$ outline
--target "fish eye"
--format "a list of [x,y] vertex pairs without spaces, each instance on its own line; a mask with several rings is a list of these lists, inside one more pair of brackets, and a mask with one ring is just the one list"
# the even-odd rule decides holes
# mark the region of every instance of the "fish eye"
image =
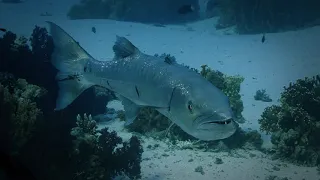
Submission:
[[188,103],[187,107],[191,114],[192,112],[193,114],[193,106],[191,101],[188,101]]

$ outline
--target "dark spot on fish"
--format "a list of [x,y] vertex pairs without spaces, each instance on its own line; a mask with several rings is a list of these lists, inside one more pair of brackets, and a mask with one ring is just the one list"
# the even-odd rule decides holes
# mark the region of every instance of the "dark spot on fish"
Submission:
[[264,33],[261,39],[261,42],[264,43],[265,41],[265,35]]
[[173,88],[170,98],[168,106],[168,111],[172,110],[171,109],[171,104],[174,92],[176,88],[177,87]]
[[136,85],[135,88],[138,98],[139,96],[140,98],[140,94],[138,89]]
[[0,31],[5,32],[6,32],[8,31],[4,28],[0,28]]
[[84,72],[87,72],[87,66],[84,66]]
[[109,81],[107,81],[107,85],[112,89],[111,85],[110,85]]
[[190,4],[188,5],[184,5],[179,8],[177,12],[180,14],[186,14],[194,12],[195,8],[191,5]]
[[91,30],[93,33],[96,33],[96,28],[94,27],[92,27]]

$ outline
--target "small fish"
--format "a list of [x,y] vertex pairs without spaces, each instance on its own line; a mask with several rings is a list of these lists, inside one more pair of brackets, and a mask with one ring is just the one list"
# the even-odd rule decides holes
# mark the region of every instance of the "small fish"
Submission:
[[91,31],[94,33],[96,33],[96,28],[94,27],[92,27]]
[[[165,60],[161,57],[152,56],[144,53],[135,46],[126,38],[117,36],[116,41],[113,47],[114,55],[114,59],[110,61],[99,61],[95,59],[77,44],[75,40],[56,24],[48,21],[55,48],[51,62],[59,71],[56,78],[59,86],[59,94],[56,103],[56,110],[62,110],[68,106],[84,91],[94,85],[98,85],[108,89],[114,92],[123,103],[126,122],[125,125],[131,124],[136,118],[141,107],[152,107],[165,116],[187,133],[198,139],[208,141],[213,140],[224,139],[232,135],[236,131],[237,127],[235,123],[236,118],[233,114],[230,106],[228,97],[219,89],[200,75],[180,64],[167,62],[171,59]],[[76,76],[76,78],[68,78]]]
[[190,5],[184,5],[182,6],[178,9],[178,13],[181,14],[186,14],[194,12],[195,10],[194,6]]
[[0,31],[5,32],[6,32],[8,31],[4,28],[0,28]]
[[261,39],[261,42],[264,43],[265,41],[265,35],[264,33]]

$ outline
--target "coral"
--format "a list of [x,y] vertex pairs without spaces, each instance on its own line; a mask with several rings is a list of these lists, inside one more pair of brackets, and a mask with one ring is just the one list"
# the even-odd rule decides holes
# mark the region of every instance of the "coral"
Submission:
[[239,33],[258,33],[275,32],[287,30],[294,30],[299,28],[303,28],[319,24],[320,13],[317,8],[318,6],[318,0],[296,1],[285,0],[280,2],[276,0],[218,0],[219,15],[219,19],[218,23],[217,28],[222,28],[229,27],[235,25]]
[[47,92],[43,89],[35,85],[28,84],[25,79],[20,79],[16,80],[10,75],[1,74],[0,85],[0,104],[1,110],[0,117],[3,121],[0,126],[5,129],[0,132],[7,132],[11,143],[10,147],[11,153],[18,153],[21,147],[25,145],[32,137],[36,129],[37,125],[41,122],[42,118],[42,111],[38,108],[37,101],[40,98]]
[[134,123],[130,124],[128,127],[129,130],[144,134],[148,132],[157,131],[162,131],[166,130],[169,126],[171,122],[168,118],[163,115],[156,110],[150,107],[145,107],[141,108],[137,117]]
[[[78,150],[84,149],[81,155],[76,156],[76,144],[72,143],[75,137],[70,135],[71,130],[76,124],[76,118],[77,114],[82,114],[86,112],[93,115],[100,114],[105,112],[107,103],[113,95],[100,88],[90,88],[79,96],[72,105],[61,111],[54,111],[58,89],[55,77],[57,70],[49,63],[52,50],[52,39],[45,29],[36,26],[31,37],[20,37],[9,31],[4,34],[0,39],[0,72],[7,72],[15,75],[0,74],[0,82],[1,86],[0,91],[0,150],[14,155],[25,164],[28,164],[28,168],[37,175],[37,179],[46,179],[50,180],[59,179],[80,179],[81,170],[87,170],[85,162],[89,159],[82,158],[84,161],[80,164],[81,156],[93,157],[90,162],[94,163],[99,162],[98,155],[91,156],[89,150],[92,150],[87,142],[90,141],[90,136],[84,136],[87,141],[80,141]],[[29,84],[27,89],[23,88],[25,84],[24,80],[18,81],[14,77],[25,79]],[[43,91],[36,91],[36,86],[42,87],[48,90],[43,96]],[[12,123],[11,118],[17,119],[23,118],[22,123]],[[93,168],[92,171],[97,172],[97,169]],[[26,96],[35,97],[27,99]],[[124,168],[127,164],[123,163]],[[15,114],[17,112],[22,115]],[[88,152],[84,151],[88,148]],[[80,159],[74,158],[70,157],[77,157]]]
[[244,119],[241,113],[242,113],[244,106],[243,108],[243,103],[241,99],[240,90],[240,86],[241,84],[244,80],[244,78],[238,75],[236,76],[228,76],[219,71],[215,71],[211,69],[206,65],[203,65],[200,74],[204,77],[210,82],[225,93],[228,97],[230,101],[231,108],[233,111],[236,117],[238,122],[242,122],[245,120]]
[[288,87],[284,87],[284,91],[281,93],[280,104],[279,106],[276,105],[266,108],[259,120],[261,130],[271,134],[272,142],[275,146],[276,156],[283,157],[296,162],[309,165],[315,165],[320,164],[320,142],[317,140],[320,135],[320,115],[319,111],[320,107],[320,76],[317,75],[311,78],[299,79],[294,83],[290,83]]
[[[32,35],[28,38],[22,36],[20,37],[9,31],[4,34],[2,38],[0,38],[0,72],[8,72],[15,75],[17,77],[24,79],[26,79],[29,83],[37,85],[46,89],[53,90],[48,92],[49,96],[54,96],[58,89],[58,88],[55,82],[55,77],[57,70],[51,65],[50,60],[53,50],[53,44],[51,36],[49,36],[45,28],[41,28],[35,25]],[[51,102],[47,102],[47,106],[56,104],[54,98]],[[32,48],[28,47],[29,42]]]
[[115,131],[109,132],[107,128],[98,131],[95,121],[91,117],[85,114],[82,118],[79,114],[77,117],[77,126],[72,129],[71,135],[75,137],[74,144],[74,153],[72,153],[72,158],[74,161],[74,170],[75,174],[74,179],[110,179],[121,173],[123,173],[132,179],[140,177],[141,170],[140,163],[143,150],[139,140],[134,136],[130,138],[129,142],[125,142],[119,137]]
[[272,102],[272,99],[268,96],[270,95],[266,94],[266,90],[264,89],[256,91],[256,93],[254,97],[255,100],[259,101],[268,102]]
[[35,26],[35,27],[29,40],[30,40],[32,49],[32,52],[35,59],[41,60],[45,62],[49,62],[51,58],[51,54],[53,53],[54,47],[53,41],[51,36],[49,36],[47,30],[44,28],[40,28],[42,27]]
[[74,136],[78,136],[78,137],[82,136],[86,134],[95,135],[96,133],[96,122],[92,119],[91,115],[87,116],[85,113],[82,119],[79,113],[77,116],[76,127],[72,129],[71,135]]

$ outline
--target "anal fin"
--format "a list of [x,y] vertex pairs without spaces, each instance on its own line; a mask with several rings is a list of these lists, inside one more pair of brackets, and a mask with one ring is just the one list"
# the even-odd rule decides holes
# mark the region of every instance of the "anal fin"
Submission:
[[125,121],[125,126],[127,126],[133,123],[137,116],[139,111],[140,107],[130,100],[122,96],[118,95],[118,98],[121,100],[124,107],[126,122]]

